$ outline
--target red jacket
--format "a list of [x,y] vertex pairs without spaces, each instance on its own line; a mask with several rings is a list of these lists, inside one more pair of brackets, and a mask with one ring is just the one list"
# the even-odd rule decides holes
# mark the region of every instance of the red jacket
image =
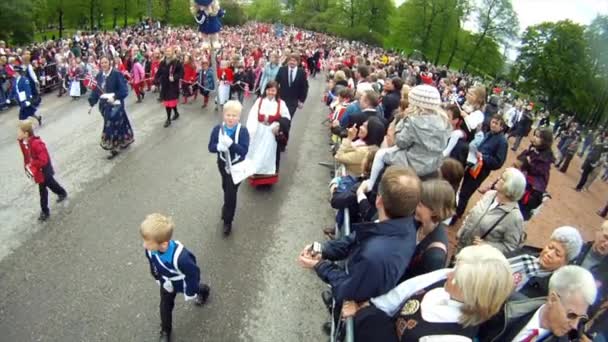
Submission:
[[184,75],[183,77],[184,81],[190,82],[191,83],[195,81],[197,76],[196,67],[191,64],[184,64]]
[[218,68],[218,71],[217,76],[219,81],[224,80],[230,82],[228,83],[232,83],[234,81],[234,77],[233,70],[229,68],[227,68],[221,69],[223,68]]
[[38,136],[31,136],[25,144],[22,140],[18,140],[24,159],[24,166],[32,175],[35,182],[39,184],[44,183],[45,179],[45,173],[52,172],[52,168],[48,168],[50,165],[50,157],[44,142]]

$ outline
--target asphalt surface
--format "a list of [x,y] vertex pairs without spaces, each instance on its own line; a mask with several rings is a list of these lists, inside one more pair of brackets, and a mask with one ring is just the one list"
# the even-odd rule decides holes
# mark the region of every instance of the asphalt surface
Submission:
[[[50,151],[57,179],[69,193],[69,201],[62,205],[55,204],[55,196],[50,193],[51,219],[42,225],[36,221],[39,211],[37,187],[23,174],[21,153],[16,142],[17,111],[13,109],[0,114],[0,341],[157,341],[160,321],[158,311],[159,289],[150,276],[138,230],[141,222],[148,213],[159,212],[171,215],[176,223],[174,238],[181,241],[196,255],[204,277],[212,289],[209,303],[200,309],[178,296],[174,313],[174,341],[326,341],[320,327],[327,315],[321,304],[320,293],[325,287],[312,272],[301,269],[295,259],[305,244],[322,238],[320,228],[331,223],[333,216],[327,201],[329,172],[316,164],[329,158],[326,131],[320,124],[326,111],[320,101],[323,85],[322,80],[311,80],[308,100],[304,108],[296,113],[289,147],[283,156],[280,182],[268,190],[253,189],[247,184],[241,184],[233,235],[225,239],[221,232],[221,185],[215,156],[206,151],[210,132],[221,116],[212,108],[200,109],[201,103],[179,106],[181,116],[170,128],[163,128],[165,112],[152,93],[140,104],[136,104],[133,93],[128,97],[127,108],[137,139],[128,150],[111,161],[106,160],[107,153],[99,147],[102,119],[96,108],[89,116],[87,99],[57,98],[54,94],[45,96],[40,111],[44,116],[43,126],[38,130]],[[246,120],[253,98],[246,101],[242,123]]]

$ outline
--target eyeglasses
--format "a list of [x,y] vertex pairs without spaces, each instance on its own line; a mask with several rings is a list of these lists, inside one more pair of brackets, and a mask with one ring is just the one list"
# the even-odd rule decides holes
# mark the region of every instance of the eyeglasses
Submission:
[[[566,318],[570,321],[582,320],[584,322],[588,321],[589,317],[585,314],[580,315],[574,312],[570,311],[566,313]],[[555,293],[559,300],[564,310],[566,309],[563,301],[560,295],[556,293]]]

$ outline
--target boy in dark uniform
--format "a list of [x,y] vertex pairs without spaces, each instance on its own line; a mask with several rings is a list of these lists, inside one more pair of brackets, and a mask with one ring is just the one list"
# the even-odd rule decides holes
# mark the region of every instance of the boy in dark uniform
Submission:
[[142,237],[146,256],[149,262],[151,274],[160,287],[160,309],[161,323],[160,342],[171,342],[172,318],[172,312],[177,293],[182,292],[186,301],[192,301],[199,306],[204,305],[211,291],[208,285],[200,283],[200,271],[193,254],[185,248],[183,244],[178,241],[171,239],[174,227],[173,221],[168,217],[155,213],[147,216],[140,226],[140,233]]

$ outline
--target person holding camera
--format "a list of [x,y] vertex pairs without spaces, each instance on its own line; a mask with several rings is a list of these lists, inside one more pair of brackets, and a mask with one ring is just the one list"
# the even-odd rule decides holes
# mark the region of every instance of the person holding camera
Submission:
[[[375,222],[363,223],[353,225],[353,234],[321,244],[315,243],[306,247],[299,256],[298,261],[302,267],[314,270],[321,279],[332,287],[332,295],[336,302],[352,301],[361,302],[383,294],[394,288],[406,270],[416,246],[416,231],[413,215],[420,200],[421,182],[413,170],[404,167],[390,166],[382,177],[376,202],[379,220]],[[333,261],[347,260],[348,273]],[[363,193],[359,192],[358,196],[365,197]]]

